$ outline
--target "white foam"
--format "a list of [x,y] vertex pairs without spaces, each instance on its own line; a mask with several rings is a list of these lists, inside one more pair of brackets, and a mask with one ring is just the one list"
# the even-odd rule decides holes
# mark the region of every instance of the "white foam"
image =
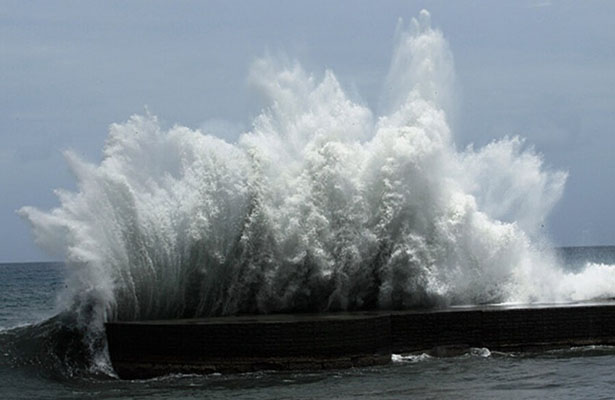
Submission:
[[432,358],[433,357],[426,353],[422,353],[420,354],[414,354],[406,355],[396,354],[392,354],[391,359],[392,362],[397,363],[415,363],[428,360]]

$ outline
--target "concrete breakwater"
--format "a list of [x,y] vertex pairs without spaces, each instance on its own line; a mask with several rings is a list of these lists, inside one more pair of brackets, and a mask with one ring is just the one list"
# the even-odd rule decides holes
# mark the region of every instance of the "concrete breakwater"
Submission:
[[556,305],[459,307],[441,310],[419,311],[390,311],[226,317],[201,319],[113,322],[106,323],[106,331],[112,364],[121,378],[143,378],[173,373],[241,372],[268,369],[275,370],[341,368],[389,363],[392,353],[431,351],[437,354],[446,354],[450,348],[486,347],[492,350],[513,351],[524,351],[598,344],[615,344],[615,302]]

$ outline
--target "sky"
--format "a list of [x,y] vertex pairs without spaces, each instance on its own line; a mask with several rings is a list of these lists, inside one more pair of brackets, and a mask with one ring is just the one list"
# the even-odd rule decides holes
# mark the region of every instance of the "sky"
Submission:
[[249,84],[248,73],[253,60],[268,54],[299,61],[306,70],[318,75],[330,68],[350,95],[377,110],[392,51],[397,19],[411,20],[422,9],[430,10],[433,26],[444,32],[454,56],[457,77],[456,112],[450,119],[457,147],[481,146],[506,135],[521,135],[543,155],[547,167],[569,172],[565,193],[546,224],[554,245],[615,245],[615,212],[612,205],[615,194],[615,24],[615,2],[538,0],[500,1],[291,1],[107,1],[0,1],[0,262],[40,261],[53,259],[35,246],[28,224],[15,213],[24,204],[47,210],[59,205],[54,189],[76,189],[62,152],[70,149],[88,161],[99,162],[109,125],[148,109],[169,127],[175,124],[204,129],[233,142],[264,106]]

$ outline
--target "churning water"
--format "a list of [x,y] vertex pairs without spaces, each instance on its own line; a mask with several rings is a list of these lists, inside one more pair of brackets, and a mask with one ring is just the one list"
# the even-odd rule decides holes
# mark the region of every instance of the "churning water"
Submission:
[[[54,359],[72,374],[109,374],[102,325],[106,320],[192,317],[249,313],[389,309],[498,302],[564,301],[611,297],[615,294],[615,268],[608,263],[583,261],[573,269],[564,267],[540,229],[562,193],[567,173],[546,168],[540,154],[518,137],[506,137],[479,148],[457,149],[446,116],[453,103],[454,60],[442,32],[432,28],[426,10],[407,26],[400,22],[388,77],[384,84],[382,106],[377,112],[349,98],[331,70],[318,77],[296,64],[287,65],[269,57],[253,63],[250,78],[270,103],[235,143],[181,126],[163,129],[155,116],[148,113],[111,126],[100,164],[88,163],[69,151],[65,155],[78,183],[76,192],[58,191],[60,206],[48,212],[25,206],[19,213],[30,222],[38,244],[66,261],[65,285],[58,290],[58,315],[38,325],[4,332],[3,341],[14,347],[51,346]],[[341,380],[365,374],[369,372],[341,373]],[[410,366],[375,369],[399,373]],[[21,349],[6,357],[19,361]],[[327,374],[317,374],[316,380],[332,380]],[[453,362],[454,369],[466,365]],[[144,386],[157,387],[159,381]]]
[[[615,367],[615,349],[611,347],[586,347],[531,354],[491,352],[487,349],[470,349],[467,353],[451,357],[433,357],[426,354],[408,355],[394,355],[391,365],[347,370],[312,372],[276,372],[264,371],[259,373],[197,376],[193,375],[174,375],[151,380],[123,381],[115,379],[110,371],[92,367],[82,346],[83,336],[74,329],[75,322],[63,314],[52,316],[58,312],[54,301],[64,288],[65,267],[61,264],[38,263],[34,264],[0,264],[0,382],[0,397],[6,399],[133,399],[137,398],[158,399],[272,399],[357,399],[435,398],[440,399],[494,399],[551,398],[556,399],[611,398],[615,379],[612,372]],[[572,260],[573,267],[583,253],[586,261],[615,263],[615,247],[571,248],[559,250],[562,260]]]

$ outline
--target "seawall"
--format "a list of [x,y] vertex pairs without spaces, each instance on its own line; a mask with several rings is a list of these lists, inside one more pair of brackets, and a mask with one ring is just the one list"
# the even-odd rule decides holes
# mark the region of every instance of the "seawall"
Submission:
[[524,351],[587,345],[615,344],[615,302],[556,305],[462,307],[428,311],[396,311],[227,317],[200,319],[121,322],[112,322],[105,324],[111,360],[116,371],[121,378],[143,378],[179,372],[184,373],[238,372],[268,369],[277,370],[339,368],[389,363],[392,353],[429,351],[444,355],[457,348],[480,347],[505,351]]

